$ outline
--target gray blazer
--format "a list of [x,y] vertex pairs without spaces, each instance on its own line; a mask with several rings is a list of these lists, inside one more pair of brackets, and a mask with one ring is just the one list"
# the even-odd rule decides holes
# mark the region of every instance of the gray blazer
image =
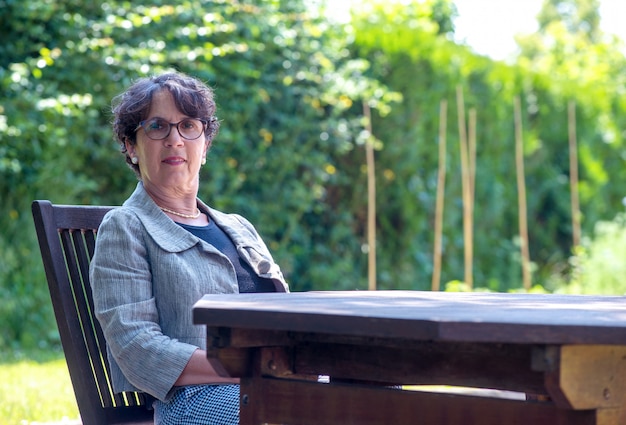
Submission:
[[[108,344],[108,357],[115,391],[140,390],[148,393],[164,401],[196,348],[206,348],[205,327],[192,324],[192,305],[205,294],[238,293],[238,285],[235,270],[228,258],[211,245],[201,240],[175,223],[163,213],[149,196],[140,182],[132,195],[122,206],[111,211],[104,218],[98,232],[95,251],[90,267],[90,274],[96,315],[101,325]],[[277,291],[288,292],[288,286],[280,270],[260,236],[250,222],[238,215],[226,214],[210,208],[198,199],[198,207],[220,226],[233,241],[240,255],[258,275],[273,280]]]

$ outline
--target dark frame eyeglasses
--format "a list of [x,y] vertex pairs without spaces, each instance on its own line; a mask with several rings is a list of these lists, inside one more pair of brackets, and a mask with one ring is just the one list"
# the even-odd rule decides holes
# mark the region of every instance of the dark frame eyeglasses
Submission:
[[179,134],[184,140],[196,140],[205,132],[208,122],[205,120],[197,118],[186,118],[176,123],[172,123],[162,118],[152,118],[152,119],[141,121],[134,131],[137,132],[141,127],[149,139],[156,140],[161,140],[165,139],[170,135],[172,127],[176,127]]

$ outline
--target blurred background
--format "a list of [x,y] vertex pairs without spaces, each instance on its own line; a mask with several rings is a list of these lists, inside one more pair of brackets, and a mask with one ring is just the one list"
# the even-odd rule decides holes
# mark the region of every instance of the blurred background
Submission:
[[[538,14],[544,4],[544,0],[528,0],[524,1],[510,0],[456,0],[454,3],[457,9],[457,16],[455,20],[455,39],[465,42],[471,46],[476,52],[487,55],[494,59],[509,59],[513,60],[520,51],[515,39],[516,35],[526,35],[536,32],[539,28]],[[619,0],[601,0],[585,6],[581,2],[579,7],[588,7],[596,10],[600,18],[599,27],[606,36],[616,35],[622,39],[626,39],[626,28],[622,23],[622,17],[626,11],[626,4]],[[567,2],[554,3],[562,14],[569,13],[565,9],[573,7]]]
[[[0,0],[0,324],[0,352],[58,351],[59,342],[30,211],[33,199],[48,199],[54,203],[119,205],[137,184],[111,134],[110,100],[137,78],[174,69],[202,78],[216,90],[221,128],[201,177],[200,197],[216,208],[246,215],[264,237],[295,291],[367,289],[372,281],[377,289],[527,291],[623,295],[626,290],[626,233],[624,221],[626,170],[626,61],[623,35],[614,20],[624,7],[619,0],[535,0],[531,1],[443,0],[367,0],[339,3],[308,0],[222,1],[189,0],[163,1]],[[375,181],[375,247],[368,208],[374,201],[367,185]],[[374,251],[376,275],[367,275]]]

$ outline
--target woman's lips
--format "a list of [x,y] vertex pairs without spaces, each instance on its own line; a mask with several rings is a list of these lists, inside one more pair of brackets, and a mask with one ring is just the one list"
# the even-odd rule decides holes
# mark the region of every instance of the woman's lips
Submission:
[[179,165],[185,162],[185,159],[181,157],[167,157],[169,158],[165,158],[162,162],[170,165]]

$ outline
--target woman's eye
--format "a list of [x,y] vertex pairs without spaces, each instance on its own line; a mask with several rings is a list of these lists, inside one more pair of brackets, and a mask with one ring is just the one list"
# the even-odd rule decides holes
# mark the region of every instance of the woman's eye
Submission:
[[185,120],[187,121],[183,121],[182,126],[186,129],[194,129],[196,126],[195,122],[191,120]]
[[157,130],[163,128],[163,122],[160,120],[154,120],[150,122],[148,128],[151,130]]

